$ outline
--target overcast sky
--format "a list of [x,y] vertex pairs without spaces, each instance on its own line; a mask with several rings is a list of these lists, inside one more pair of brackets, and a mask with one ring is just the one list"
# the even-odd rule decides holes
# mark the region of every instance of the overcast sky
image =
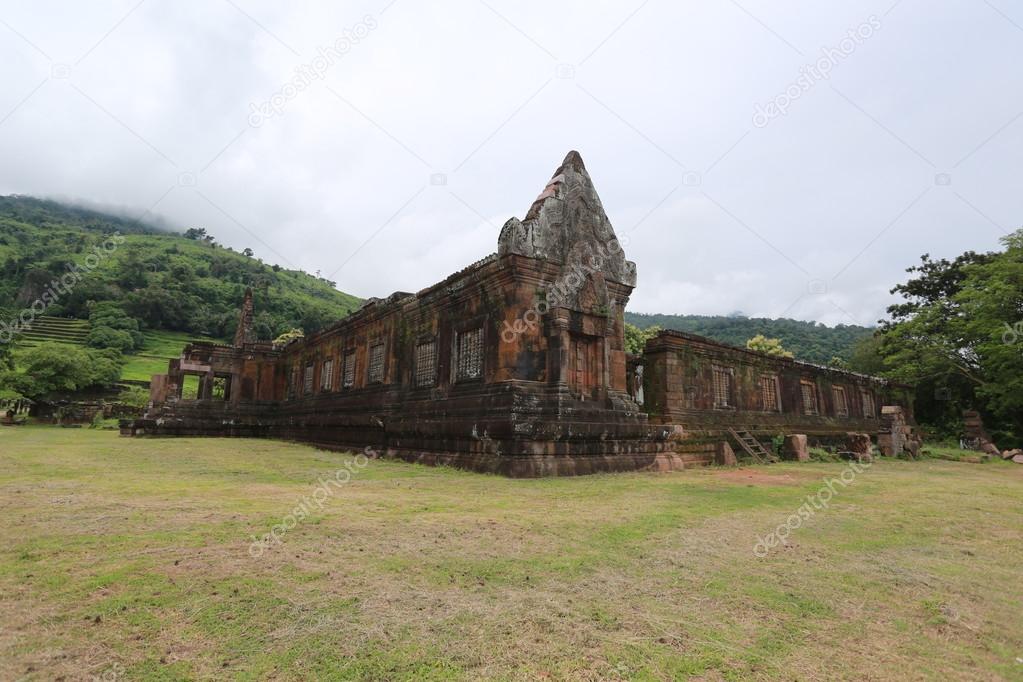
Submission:
[[1023,5],[1009,0],[818,2],[622,0],[618,2],[477,0],[290,3],[255,0],[153,0],[95,3],[2,0],[0,4],[0,192],[71,199],[156,215],[178,227],[201,226],[235,249],[250,247],[264,260],[319,273],[361,298],[421,289],[495,250],[499,227],[513,214],[521,218],[569,149],[579,149],[629,258],[639,267],[630,311],[781,317],[873,325],[891,299],[888,291],[924,251],[941,257],[998,247],[998,238],[1023,224],[1020,162],[1023,134]]

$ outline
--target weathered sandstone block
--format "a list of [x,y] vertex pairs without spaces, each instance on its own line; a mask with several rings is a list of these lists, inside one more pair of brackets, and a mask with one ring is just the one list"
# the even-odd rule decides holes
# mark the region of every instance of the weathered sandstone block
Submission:
[[785,436],[782,451],[783,458],[787,460],[806,462],[810,460],[807,442],[807,436],[804,434],[791,434]]

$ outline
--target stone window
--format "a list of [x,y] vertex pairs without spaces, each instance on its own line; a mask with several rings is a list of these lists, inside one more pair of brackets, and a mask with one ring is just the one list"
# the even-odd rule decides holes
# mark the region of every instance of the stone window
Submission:
[[384,378],[384,356],[385,344],[381,342],[370,346],[369,353],[368,373],[367,377],[368,383],[382,383]]
[[333,387],[333,366],[334,362],[333,359],[328,359],[323,362],[321,369],[321,391],[330,391]]
[[876,414],[876,409],[873,395],[870,391],[862,390],[861,393],[861,399],[864,418],[875,418]]
[[803,413],[809,415],[816,415],[819,413],[818,406],[816,386],[814,382],[809,380],[801,380],[800,385],[803,409]]
[[213,379],[212,390],[211,396],[213,400],[228,400],[230,397],[230,376],[226,375],[215,375]]
[[313,386],[314,364],[310,363],[305,366],[303,381],[303,393],[307,395],[313,393]]
[[482,376],[482,362],[483,328],[481,327],[458,333],[456,355],[457,359],[456,368],[456,379],[474,379]]
[[836,386],[832,388],[836,415],[840,417],[849,417],[849,408],[845,388],[840,386]]
[[696,386],[687,386],[684,393],[685,407],[688,409],[695,409],[697,405],[697,398],[698,392]]
[[297,365],[292,367],[292,375],[289,387],[289,398],[294,398],[299,394],[301,378],[300,369]]
[[437,368],[437,345],[436,340],[430,340],[417,344],[415,351],[415,370],[414,385],[417,387],[425,387],[434,385],[436,382]]
[[719,366],[713,366],[714,407],[719,408],[726,408],[732,406],[732,395],[733,369]]
[[770,412],[780,412],[780,407],[778,397],[778,384],[777,377],[773,375],[762,375],[759,379],[759,387],[761,395],[762,410]]
[[182,377],[181,396],[181,400],[196,400],[200,398],[200,391],[201,381],[199,376],[194,374],[186,374]]
[[352,388],[355,383],[355,375],[356,353],[354,349],[344,353],[343,360],[343,365],[342,388]]

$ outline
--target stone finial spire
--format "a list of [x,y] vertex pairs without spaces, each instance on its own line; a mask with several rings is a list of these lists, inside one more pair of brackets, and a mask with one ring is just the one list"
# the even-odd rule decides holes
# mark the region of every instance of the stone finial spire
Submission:
[[598,270],[605,279],[630,286],[636,286],[636,268],[633,262],[627,261],[580,155],[577,151],[570,151],[551,179],[529,209],[524,220],[511,218],[502,229],[498,244],[498,255],[513,253],[540,259],[570,267],[585,264],[589,271]]
[[248,343],[253,343],[257,341],[253,322],[254,313],[253,296],[251,287],[246,289],[240,313],[239,320],[234,339],[234,345],[239,347]]

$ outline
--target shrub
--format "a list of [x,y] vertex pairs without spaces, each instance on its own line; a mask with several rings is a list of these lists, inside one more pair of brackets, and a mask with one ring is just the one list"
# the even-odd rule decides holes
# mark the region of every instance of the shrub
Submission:
[[88,345],[95,348],[102,348],[115,349],[122,352],[133,350],[135,346],[134,340],[129,332],[122,330],[102,326],[91,328],[85,340]]

